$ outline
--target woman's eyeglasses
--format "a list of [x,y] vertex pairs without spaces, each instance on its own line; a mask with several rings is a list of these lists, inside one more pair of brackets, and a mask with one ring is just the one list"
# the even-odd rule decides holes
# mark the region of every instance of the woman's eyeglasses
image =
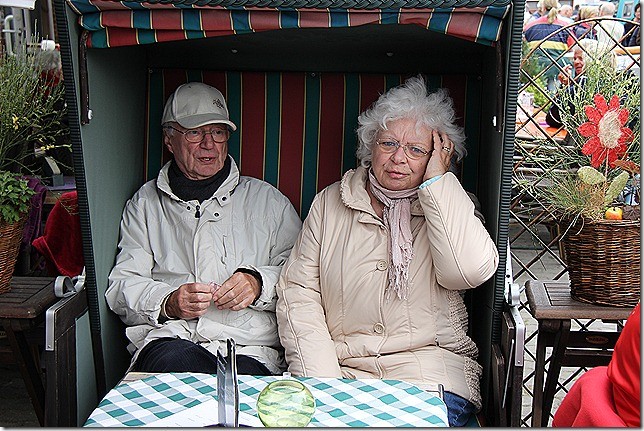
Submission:
[[179,130],[169,125],[165,126],[179,133],[183,134],[186,140],[191,143],[201,143],[209,133],[212,137],[215,143],[223,143],[227,141],[229,136],[228,130],[219,128],[206,131],[199,130],[195,129],[191,129],[184,131]]
[[382,151],[389,154],[396,152],[398,148],[402,147],[404,152],[409,159],[417,160],[430,154],[430,151],[423,147],[417,144],[410,144],[402,145],[395,140],[391,139],[377,140],[376,144],[380,147]]

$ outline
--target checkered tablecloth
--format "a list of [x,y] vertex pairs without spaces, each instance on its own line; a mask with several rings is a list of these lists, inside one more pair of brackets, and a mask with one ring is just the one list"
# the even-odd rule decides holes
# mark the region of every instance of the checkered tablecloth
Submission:
[[[358,380],[323,378],[297,378],[308,386],[316,400],[316,411],[310,425],[329,427],[387,427],[410,426],[416,427],[447,426],[446,407],[440,398],[409,383],[392,380]],[[216,397],[217,378],[213,375],[190,373],[166,373],[120,385],[111,390],[87,420],[85,426],[103,427],[143,426],[209,400]],[[260,377],[239,375],[240,411],[256,416],[255,407],[258,395],[267,384],[280,377]]]

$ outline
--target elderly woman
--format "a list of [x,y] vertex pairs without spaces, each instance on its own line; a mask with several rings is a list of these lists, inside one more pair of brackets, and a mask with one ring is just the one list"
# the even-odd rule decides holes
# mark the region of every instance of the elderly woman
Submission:
[[[569,99],[573,98],[577,86],[581,86],[585,85],[586,79],[584,75],[584,71],[587,64],[599,58],[605,59],[611,67],[615,68],[615,59],[614,54],[610,52],[602,54],[597,41],[592,39],[581,39],[574,45],[573,52],[573,64],[565,66],[557,77],[563,88],[559,91],[567,91],[570,95]],[[547,124],[552,127],[563,127],[563,122],[561,116],[561,109],[563,104],[561,94],[557,94],[545,118]],[[569,115],[574,115],[575,109],[573,104],[569,102],[568,107]]]
[[478,348],[466,333],[467,314],[461,294],[464,290],[476,287],[492,276],[498,266],[498,254],[494,243],[475,212],[474,204],[455,176],[448,170],[453,159],[460,160],[465,153],[463,130],[456,125],[452,101],[443,90],[428,94],[423,78],[415,77],[383,94],[370,109],[359,116],[357,155],[361,166],[345,174],[341,181],[328,187],[316,196],[299,237],[281,274],[278,289],[277,317],[280,337],[291,373],[298,376],[398,379],[413,383],[425,389],[436,389],[441,383],[444,387],[450,425],[463,425],[481,406],[479,383],[482,368],[477,362]]

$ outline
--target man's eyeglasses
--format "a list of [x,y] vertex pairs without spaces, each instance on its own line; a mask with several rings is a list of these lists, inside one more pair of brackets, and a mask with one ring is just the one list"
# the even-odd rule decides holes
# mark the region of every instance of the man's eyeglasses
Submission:
[[384,153],[392,153],[397,152],[398,148],[402,147],[404,152],[409,159],[417,160],[428,155],[430,151],[419,145],[415,144],[410,144],[402,145],[395,140],[391,139],[377,140],[376,143]]
[[227,141],[229,136],[229,133],[227,129],[216,128],[208,131],[204,131],[195,129],[191,129],[184,131],[179,130],[169,125],[165,126],[179,133],[183,134],[186,140],[191,143],[201,143],[205,139],[206,135],[210,134],[216,143],[223,143]]

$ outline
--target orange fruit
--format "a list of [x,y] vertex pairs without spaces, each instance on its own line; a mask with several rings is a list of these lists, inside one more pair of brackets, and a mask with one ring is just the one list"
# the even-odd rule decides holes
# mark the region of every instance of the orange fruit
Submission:
[[612,220],[622,220],[623,215],[623,211],[621,207],[610,207],[606,210],[605,215],[605,219]]

